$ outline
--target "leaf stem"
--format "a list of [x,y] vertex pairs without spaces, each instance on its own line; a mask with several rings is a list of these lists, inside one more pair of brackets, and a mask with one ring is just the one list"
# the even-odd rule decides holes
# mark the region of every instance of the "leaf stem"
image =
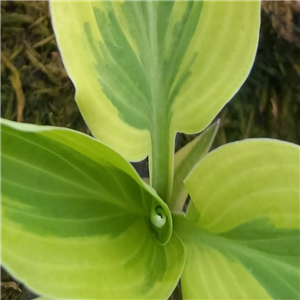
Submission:
[[156,190],[161,199],[167,203],[171,195],[172,184],[173,176],[173,158],[172,154],[174,150],[174,144],[171,139],[170,134],[169,125],[169,121],[163,113],[162,116],[158,116],[156,127],[151,133],[152,152],[149,159],[150,169],[150,183],[152,187]]
[[149,16],[149,44],[150,62],[148,67],[149,71],[149,80],[151,84],[151,89],[153,105],[153,116],[151,132],[151,153],[149,158],[150,162],[150,183],[163,201],[168,202],[171,195],[172,182],[173,176],[173,154],[172,156],[174,145],[170,131],[170,117],[166,99],[167,97],[163,75],[163,64],[161,55],[158,50],[157,29],[157,11],[157,2],[147,1]]

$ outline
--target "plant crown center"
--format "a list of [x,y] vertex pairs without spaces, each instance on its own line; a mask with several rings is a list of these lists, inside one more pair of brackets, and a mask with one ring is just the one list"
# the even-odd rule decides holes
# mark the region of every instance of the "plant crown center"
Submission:
[[151,221],[152,225],[159,229],[163,227],[165,225],[167,218],[165,213],[163,209],[160,205],[158,205],[153,208],[152,207],[151,216]]

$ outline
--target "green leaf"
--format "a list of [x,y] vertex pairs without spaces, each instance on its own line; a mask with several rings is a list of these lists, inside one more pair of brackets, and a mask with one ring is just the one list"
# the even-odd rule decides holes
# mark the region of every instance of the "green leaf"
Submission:
[[300,234],[299,211],[299,146],[274,140],[249,140],[226,145],[216,150],[207,155],[195,168],[186,180],[185,184],[193,201],[187,213],[187,217],[181,216],[176,216],[174,222],[174,229],[183,241],[187,252],[186,266],[182,278],[182,291],[185,299],[299,299],[300,270],[299,265],[300,258],[299,239]]
[[204,129],[238,90],[246,78],[253,63],[257,46],[260,21],[260,1],[254,1],[98,1],[51,1],[51,11],[55,33],[66,68],[76,87],[76,100],[83,115],[94,136],[115,149],[128,159],[133,161],[140,160],[149,154],[151,182],[162,199],[167,201],[171,195],[174,140],[175,132],[195,133]]
[[210,148],[213,142],[219,127],[220,122],[219,120],[208,128],[196,138],[178,151],[175,155],[174,164],[174,178],[173,183],[172,194],[169,206],[172,211],[176,211],[181,212],[183,208],[188,195],[188,193],[184,186],[183,181],[188,175],[197,163],[206,155]]
[[143,182],[130,164],[114,151],[92,138],[72,130],[14,123],[10,121],[2,120],[1,134],[2,144],[1,155],[2,159],[1,193],[2,199],[1,219],[2,225],[2,263],[6,269],[37,293],[52,298],[110,299],[114,298],[137,299],[144,297],[155,299],[166,299],[175,287],[182,271],[184,259],[184,250],[178,238],[172,234],[172,220],[167,206],[148,185]]

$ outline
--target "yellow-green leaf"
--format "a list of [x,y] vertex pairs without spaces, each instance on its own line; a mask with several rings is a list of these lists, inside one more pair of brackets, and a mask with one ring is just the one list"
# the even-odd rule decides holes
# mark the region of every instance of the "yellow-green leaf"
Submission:
[[185,299],[299,299],[300,265],[299,197],[300,193],[299,180],[300,169],[299,160],[299,146],[279,141],[267,140],[249,140],[226,145],[208,154],[193,170],[185,182],[187,188],[193,201],[188,209],[187,216],[175,216],[175,230],[180,236],[184,243],[187,253],[186,265],[182,278],[182,291]]
[[51,1],[51,12],[55,33],[65,66],[76,87],[76,100],[83,115],[94,136],[115,149],[128,159],[133,161],[140,160],[149,155],[151,183],[163,200],[168,201],[171,194],[174,138],[176,132],[195,133],[204,129],[238,90],[246,78],[252,66],[257,46],[260,21],[260,1],[90,1]]
[[89,136],[67,129],[23,124],[2,120],[1,131],[1,224],[2,228],[1,259],[4,267],[16,277],[37,293],[51,298],[70,299],[139,299],[143,297],[154,299],[166,299],[174,289],[183,269],[184,257],[184,249],[176,235],[172,235],[172,220],[167,206],[148,185],[143,182],[130,164],[116,152]]
[[219,127],[219,120],[218,120],[191,142],[186,145],[177,152],[176,151],[174,162],[174,176],[171,199],[170,200],[169,206],[172,211],[182,211],[188,195],[188,193],[184,186],[184,181],[188,175],[197,163],[206,155],[210,148],[212,144],[216,134]]

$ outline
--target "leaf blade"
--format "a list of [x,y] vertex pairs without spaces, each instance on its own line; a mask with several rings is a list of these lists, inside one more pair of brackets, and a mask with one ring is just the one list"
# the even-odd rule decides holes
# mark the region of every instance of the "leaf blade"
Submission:
[[[261,139],[263,140],[250,140],[229,144],[211,152],[205,159],[201,161],[187,178],[185,183],[193,201],[187,212],[187,216],[176,216],[174,222],[175,230],[183,241],[187,251],[186,267],[182,277],[184,298],[213,299],[217,298],[266,299],[299,299],[299,271],[300,267],[299,226],[299,146],[274,140]],[[212,283],[205,287],[199,283],[200,278]],[[240,277],[247,278],[247,282],[241,281],[236,282]],[[198,283],[202,288],[192,290]],[[200,265],[204,268],[205,272],[201,274]],[[189,272],[195,275],[190,276]]]
[[[229,144],[212,152],[208,159],[202,161],[194,170],[186,180],[185,184],[190,193],[192,198],[198,201],[193,203],[197,208],[203,214],[202,225],[205,228],[215,232],[221,232],[226,231],[256,216],[263,216],[267,211],[272,209],[271,202],[275,214],[271,218],[275,225],[281,226],[284,228],[299,228],[298,201],[296,200],[299,190],[298,180],[299,160],[299,147],[296,145],[275,140],[261,139],[256,139]],[[206,173],[211,170],[208,176],[201,178],[202,182],[198,189],[196,187],[197,177],[200,178],[202,173]],[[230,196],[230,206],[229,206],[222,193],[226,190]],[[244,214],[236,213],[241,206],[247,207],[248,213],[245,209],[241,210]],[[288,218],[280,215],[280,211],[289,215]],[[213,188],[214,182],[218,182],[218,189]],[[270,199],[264,201],[268,193],[270,194]],[[217,206],[219,210],[213,210],[212,205]],[[285,202],[281,201],[282,197],[285,197]],[[259,213],[259,207],[264,210]],[[222,228],[217,226],[222,223]],[[241,185],[245,190],[241,191]],[[204,198],[211,200],[206,202]],[[211,221],[206,221],[207,217]],[[256,206],[252,204],[256,202]],[[225,210],[225,207],[230,210]]]
[[212,125],[191,142],[182,148],[175,154],[174,163],[174,174],[172,194],[170,202],[170,209],[172,210],[181,212],[188,194],[183,184],[184,180],[188,175],[193,168],[206,154],[209,150],[212,144],[219,127],[220,122],[218,121]]
[[[253,1],[246,2],[182,1],[161,1],[87,2],[77,3],[53,1],[51,5],[53,24],[64,62],[77,90],[76,100],[88,125],[95,136],[118,151],[129,160],[136,161],[149,156],[151,185],[155,187],[160,197],[168,202],[171,195],[174,140],[176,132],[194,133],[205,129],[221,109],[237,91],[246,78],[253,63],[257,45],[260,13],[260,3]],[[70,12],[66,17],[65,11]]]
[[[87,136],[65,129],[24,125],[2,120],[2,210],[2,260],[5,267],[38,293],[53,298],[78,298],[89,299],[130,297],[134,299],[146,294],[150,297],[163,299],[171,293],[177,282],[183,267],[184,251],[177,236],[170,237],[172,226],[167,208],[163,201],[158,198],[155,192],[140,179],[132,167],[120,156],[106,146]],[[152,207],[160,207],[166,213],[166,225],[160,230],[151,227]],[[179,261],[176,265],[169,264],[172,259]],[[118,281],[118,289],[114,288]]]

